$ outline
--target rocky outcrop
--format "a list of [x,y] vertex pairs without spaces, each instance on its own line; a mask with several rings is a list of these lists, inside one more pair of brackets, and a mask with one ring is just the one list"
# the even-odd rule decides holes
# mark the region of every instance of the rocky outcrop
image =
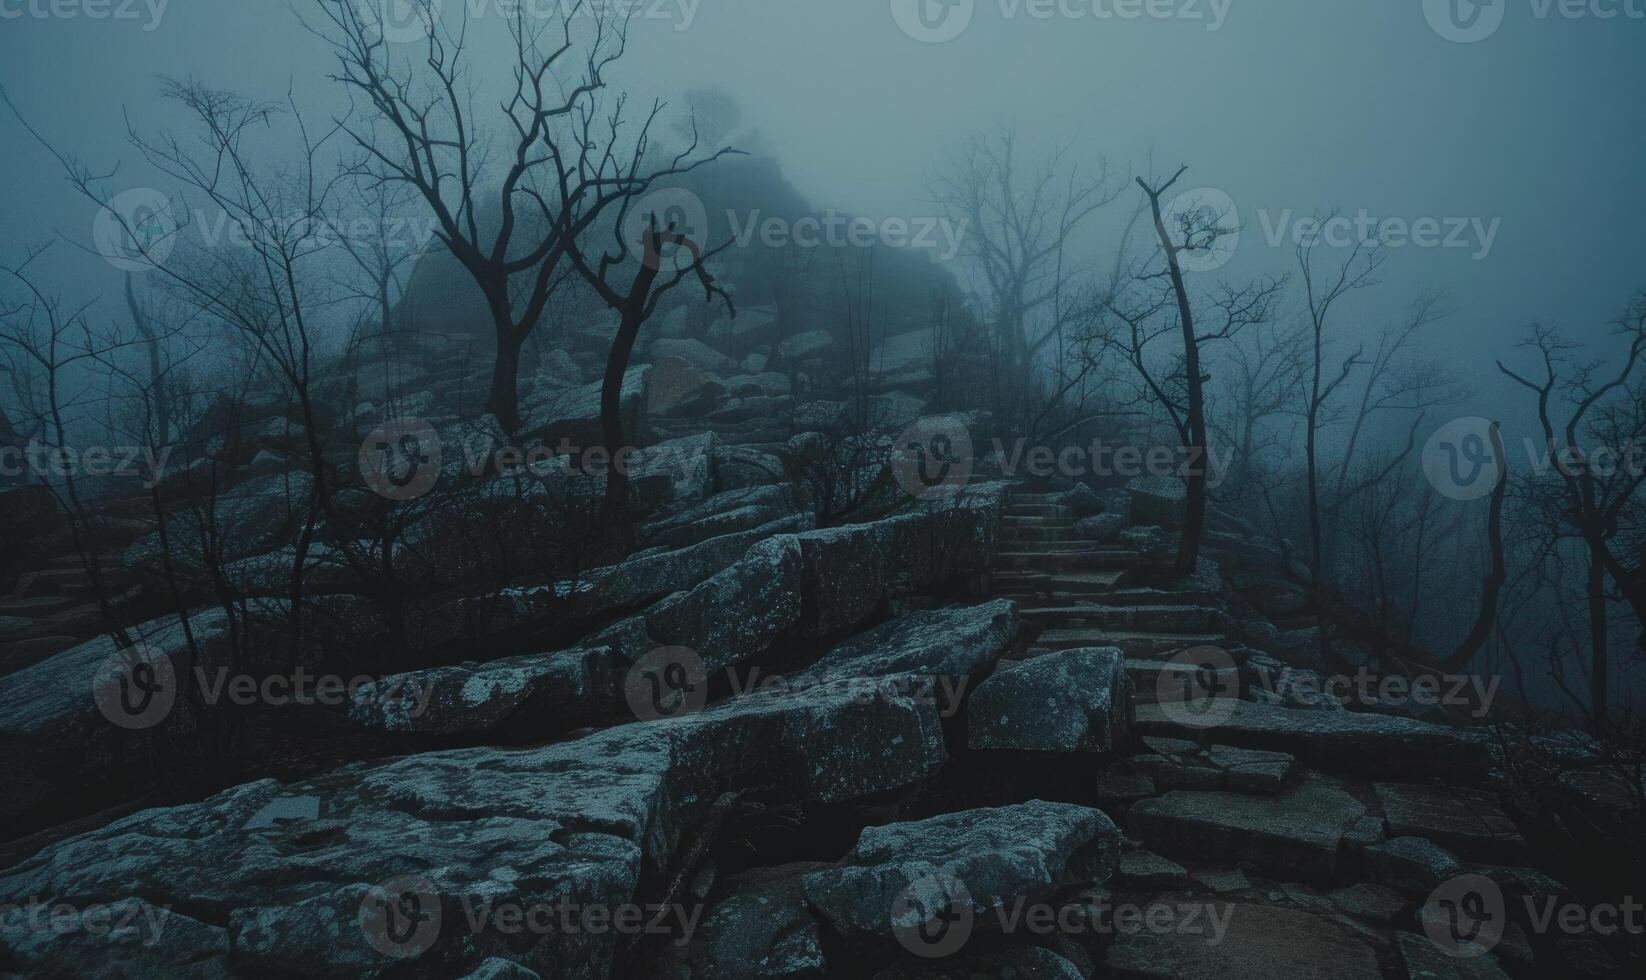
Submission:
[[[797,864],[748,872],[729,880],[706,914],[699,941],[666,957],[655,975],[700,980],[735,977],[799,977],[840,970],[853,962],[883,962],[892,950],[912,952],[917,957],[957,954],[973,933],[999,935],[1020,903],[1056,898],[1071,888],[1098,888],[1113,872],[1120,833],[1101,811],[1074,805],[1036,801],[1012,806],[974,810],[864,829],[855,846],[838,862]],[[930,918],[954,914],[965,924],[946,939],[954,948],[924,948],[920,929]],[[968,962],[1012,962],[1053,963],[1015,953],[973,951],[941,962],[950,971]],[[888,976],[928,976],[906,965]]]
[[[143,970],[177,976],[261,972],[290,976],[377,975],[456,976],[498,956],[548,978],[602,978],[612,974],[619,938],[613,931],[509,929],[506,916],[564,906],[618,908],[648,901],[637,887],[667,862],[689,818],[727,777],[756,776],[796,800],[841,801],[907,784],[931,772],[945,757],[933,708],[893,697],[866,701],[815,692],[796,696],[751,696],[700,715],[617,728],[568,743],[530,750],[467,749],[354,767],[284,786],[267,779],[243,785],[201,803],[147,810],[48,848],[0,874],[0,903],[137,903],[163,920],[164,941],[140,951]],[[123,959],[129,938],[83,930],[42,936],[12,950],[17,970],[59,974]]]

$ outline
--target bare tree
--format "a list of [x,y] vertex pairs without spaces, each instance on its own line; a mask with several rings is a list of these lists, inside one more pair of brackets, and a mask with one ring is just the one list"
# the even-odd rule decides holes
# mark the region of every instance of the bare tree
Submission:
[[[1184,526],[1175,562],[1176,571],[1187,576],[1195,570],[1204,533],[1208,475],[1208,431],[1202,349],[1208,343],[1235,338],[1245,327],[1268,321],[1285,280],[1267,278],[1242,286],[1219,284],[1207,300],[1210,324],[1203,329],[1197,323],[1182,256],[1207,252],[1238,229],[1225,224],[1227,215],[1203,204],[1168,211],[1161,200],[1187,170],[1184,165],[1168,180],[1153,183],[1138,176],[1165,268],[1146,267],[1132,276],[1132,290],[1115,283],[1101,301],[1123,326],[1110,335],[1110,345],[1119,347],[1140,377],[1151,398],[1166,411],[1190,458],[1186,469]],[[1174,348],[1171,371],[1163,374],[1150,360],[1151,342],[1176,334],[1181,346]]]
[[[613,207],[645,193],[660,179],[687,172],[730,151],[698,156],[695,134],[686,150],[661,166],[648,166],[650,129],[664,107],[655,102],[632,136],[626,136],[625,97],[604,106],[597,97],[607,84],[603,73],[625,54],[629,14],[613,14],[606,4],[577,1],[541,23],[525,4],[509,7],[513,86],[497,118],[507,138],[494,190],[486,164],[490,156],[467,91],[466,28],[448,28],[435,0],[412,0],[423,29],[415,57],[397,58],[384,36],[377,8],[350,0],[318,0],[340,68],[334,77],[369,108],[371,123],[340,122],[364,156],[357,169],[374,180],[411,187],[435,216],[438,239],[479,287],[493,326],[497,352],[486,407],[510,433],[521,426],[517,382],[522,345],[539,324],[552,294],[574,274],[568,259],[573,245]],[[574,27],[587,30],[588,37],[574,36]]]
[[1589,642],[1589,703],[1596,721],[1605,721],[1609,710],[1610,651],[1607,605],[1612,589],[1633,613],[1637,634],[1646,617],[1646,568],[1641,547],[1643,536],[1637,505],[1646,469],[1624,457],[1646,444],[1646,390],[1639,373],[1646,347],[1646,296],[1643,292],[1617,322],[1615,334],[1626,347],[1615,371],[1605,370],[1604,363],[1570,365],[1571,352],[1578,348],[1550,328],[1536,327],[1524,345],[1536,351],[1542,377],[1517,372],[1499,362],[1499,371],[1536,396],[1536,412],[1551,467],[1528,482],[1527,492],[1556,537],[1573,536],[1584,550]]
[[[1070,145],[1056,146],[1038,167],[1021,160],[1015,125],[1003,125],[990,135],[976,134],[966,141],[930,185],[934,200],[955,227],[964,229],[962,246],[979,271],[987,290],[985,301],[994,322],[994,353],[1003,370],[997,403],[1028,388],[1036,354],[1054,340],[1061,341],[1070,314],[1076,310],[1070,286],[1077,273],[1067,261],[1070,240],[1086,218],[1118,196],[1123,185],[1100,163],[1094,175],[1083,175],[1077,165],[1067,162]],[[1049,322],[1036,322],[1040,312],[1049,310]]]

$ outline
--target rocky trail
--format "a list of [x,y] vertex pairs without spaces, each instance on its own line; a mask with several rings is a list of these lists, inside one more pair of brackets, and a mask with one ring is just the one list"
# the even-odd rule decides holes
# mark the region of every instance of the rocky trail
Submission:
[[[504,588],[433,589],[407,612],[418,661],[352,689],[340,707],[271,712],[266,730],[334,754],[161,807],[139,794],[157,749],[189,744],[198,718],[179,708],[142,730],[109,724],[108,704],[86,695],[113,647],[57,621],[86,601],[60,558],[29,570],[4,604],[8,662],[0,686],[16,822],[0,873],[0,972],[20,976],[607,978],[1306,978],[1416,980],[1615,976],[1624,968],[1600,940],[1534,928],[1528,904],[1575,894],[1503,790],[1501,748],[1486,729],[1321,698],[1294,589],[1251,572],[1275,557],[1219,513],[1199,573],[1181,580],[1163,571],[1178,499],[1156,482],[1108,488],[1029,486],[980,470],[961,494],[821,527],[783,482],[794,460],[830,451],[848,404],[799,397],[759,350],[736,361],[693,340],[639,367],[625,397],[649,428],[635,483],[654,511],[641,531],[646,547],[614,566],[518,575]],[[278,473],[248,479],[226,505],[248,542],[233,569],[251,589],[280,546]],[[598,383],[540,391],[531,404],[541,432],[588,431]],[[175,616],[147,623],[144,654],[154,669],[186,670],[184,634]],[[134,524],[108,548],[111,578],[139,581],[152,531]],[[197,642],[214,651],[232,627],[208,607],[189,622]],[[431,530],[426,575],[467,559]],[[901,423],[923,407],[896,390],[871,406]],[[68,908],[73,928],[29,928],[29,916]],[[315,641],[315,658],[359,640],[343,629]],[[79,927],[88,908],[122,923],[114,930]]]

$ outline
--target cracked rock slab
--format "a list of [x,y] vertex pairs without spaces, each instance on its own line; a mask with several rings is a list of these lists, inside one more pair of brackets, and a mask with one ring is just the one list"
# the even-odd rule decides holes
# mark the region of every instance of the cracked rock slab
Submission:
[[[620,937],[587,931],[508,932],[475,909],[551,907],[561,901],[610,909],[634,902],[641,876],[660,874],[691,814],[732,774],[750,775],[794,800],[841,801],[905,785],[933,772],[945,758],[935,709],[893,696],[867,701],[813,693],[798,697],[751,695],[699,715],[616,728],[574,741],[529,749],[468,748],[351,766],[285,786],[269,780],[245,784],[198,803],[141,811],[92,832],[53,844],[0,874],[0,903],[106,904],[136,895],[174,915],[161,940],[143,952],[149,975],[219,975],[251,971],[294,976],[458,975],[496,956],[556,979],[606,977]],[[14,967],[30,975],[105,975],[130,952],[115,938],[78,931],[10,944]],[[281,808],[279,800],[303,797],[305,806]],[[290,819],[263,819],[270,812],[298,814]],[[384,938],[404,937],[386,953]]]

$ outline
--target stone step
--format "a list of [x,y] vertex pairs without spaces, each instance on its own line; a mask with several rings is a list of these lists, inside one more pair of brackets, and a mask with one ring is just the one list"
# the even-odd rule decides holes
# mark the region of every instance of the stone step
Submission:
[[1162,604],[1133,606],[1079,603],[1071,605],[1042,607],[1023,611],[1024,617],[1032,622],[1045,623],[1055,622],[1069,627],[1093,626],[1105,629],[1120,629],[1177,633],[1206,633],[1221,632],[1227,628],[1226,615],[1219,609],[1190,605],[1168,605]]
[[1010,521],[1004,522],[1001,527],[1001,537],[1008,540],[1013,539],[1023,541],[1062,541],[1092,543],[1090,539],[1077,532],[1072,523],[1060,519],[1054,523],[1025,523]]
[[[1320,768],[1395,775],[1408,780],[1414,772],[1483,775],[1490,765],[1490,741],[1485,735],[1468,730],[1436,725],[1400,716],[1348,711],[1295,709],[1236,700],[1220,706],[1221,721],[1210,730],[1217,743],[1289,753]],[[1180,713],[1175,717],[1154,704],[1138,706],[1137,727],[1141,733],[1197,740],[1209,730],[1184,724]]]
[[1007,595],[1033,595],[1051,598],[1101,594],[1112,590],[1125,579],[1127,572],[1124,568],[1086,572],[1074,572],[1058,574],[1034,574],[1019,572],[1000,572],[993,575],[993,585],[996,592]]
[[1013,514],[1009,513],[1005,516],[1002,526],[1002,530],[1021,531],[1025,530],[1034,531],[1049,529],[1059,529],[1074,533],[1074,521],[1071,517],[1053,514]]
[[1038,492],[1012,491],[1007,496],[1007,504],[1026,504],[1049,505],[1061,504],[1065,494],[1061,492]]
[[1130,569],[1138,563],[1138,557],[1135,552],[1113,551],[1102,551],[1090,549],[1037,549],[1031,551],[1005,550],[998,554],[999,563],[1003,568],[1014,571],[1033,572],[1054,572],[1066,569]]
[[1004,513],[1007,521],[1011,521],[1029,517],[1064,518],[1072,520],[1074,515],[1072,509],[1063,505],[1051,504],[1033,504],[1007,503]]
[[82,602],[83,598],[72,596],[39,596],[25,597],[13,596],[0,600],[0,616],[34,619],[53,615],[68,609]]
[[[1136,704],[1158,704],[1163,689],[1169,692],[1206,691],[1207,679],[1200,676],[1200,667],[1192,664],[1133,658],[1125,661],[1125,671],[1134,686]],[[1240,680],[1238,667],[1216,671],[1212,682],[1216,691],[1239,691]],[[1181,694],[1177,700],[1181,704]]]
[[1142,587],[1116,590],[1090,600],[1093,604],[1142,606],[1151,605],[1175,605],[1219,608],[1224,599],[1222,593],[1203,591],[1178,591]]
[[1217,645],[1225,639],[1221,633],[1167,633],[1146,631],[1108,630],[1087,627],[1081,628],[1047,630],[1033,643],[1033,648],[1052,650],[1088,647],[1114,646],[1120,648],[1128,658],[1143,659],[1165,659],[1178,650],[1199,646]]

